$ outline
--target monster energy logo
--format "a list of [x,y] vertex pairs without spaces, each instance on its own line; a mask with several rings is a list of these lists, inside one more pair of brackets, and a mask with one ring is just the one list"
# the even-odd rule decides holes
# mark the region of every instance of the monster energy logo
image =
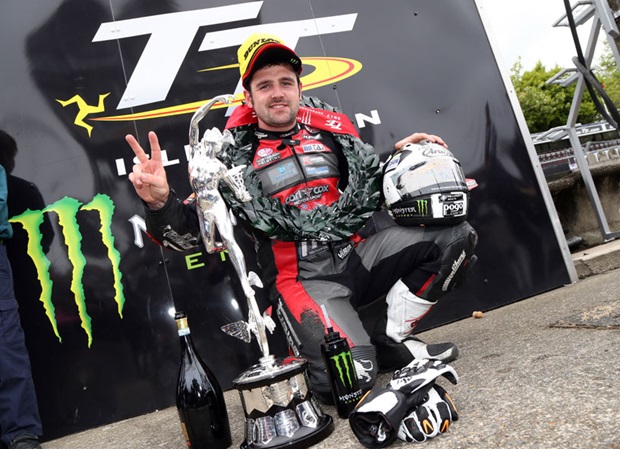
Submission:
[[392,212],[398,216],[410,216],[412,215],[427,216],[429,212],[428,205],[428,200],[424,199],[419,199],[421,200],[416,200],[415,204],[408,207],[396,207],[392,208]]
[[344,351],[334,356],[330,357],[331,360],[333,360],[334,365],[338,371],[340,379],[342,385],[347,386],[352,389],[353,385],[353,379],[354,373],[352,356],[350,351]]
[[72,265],[72,279],[70,288],[73,293],[81,321],[81,325],[88,337],[88,348],[92,343],[92,333],[91,318],[87,312],[84,289],[82,283],[82,278],[86,264],[81,245],[82,235],[76,218],[78,210],[98,212],[101,224],[100,231],[103,243],[107,249],[107,255],[112,265],[115,294],[114,299],[118,306],[118,314],[122,319],[122,312],[125,301],[121,279],[122,275],[120,271],[120,255],[114,246],[114,237],[111,232],[111,227],[114,205],[109,196],[102,194],[97,194],[90,203],[84,205],[76,199],[66,197],[40,210],[27,210],[23,213],[10,219],[11,223],[21,223],[28,236],[28,242],[27,251],[34,263],[41,286],[41,293],[40,300],[43,304],[47,316],[58,339],[62,342],[57,325],[54,305],[52,301],[52,289],[53,283],[49,274],[50,262],[43,250],[40,226],[43,222],[44,213],[56,212],[68,250],[68,258]]
[[421,215],[427,215],[428,213],[428,200],[416,200],[418,212]]

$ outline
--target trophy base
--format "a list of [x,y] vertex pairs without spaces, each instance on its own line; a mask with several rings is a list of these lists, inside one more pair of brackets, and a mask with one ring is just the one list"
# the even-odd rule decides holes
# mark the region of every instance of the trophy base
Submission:
[[244,449],[272,449],[285,448],[298,449],[310,447],[329,436],[334,428],[332,417],[324,413],[308,387],[305,374],[307,363],[305,359],[290,357],[276,359],[272,356],[262,357],[260,363],[252,366],[233,381],[233,385],[239,392],[245,415],[245,439],[239,448]]
[[240,449],[256,449],[260,448],[277,449],[289,448],[292,449],[303,449],[311,447],[317,444],[331,434],[334,428],[334,424],[331,417],[327,416],[330,422],[326,422],[324,426],[312,432],[308,432],[300,429],[294,436],[293,438],[281,437],[277,437],[268,443],[267,444],[257,443],[248,444],[246,439],[240,446]]

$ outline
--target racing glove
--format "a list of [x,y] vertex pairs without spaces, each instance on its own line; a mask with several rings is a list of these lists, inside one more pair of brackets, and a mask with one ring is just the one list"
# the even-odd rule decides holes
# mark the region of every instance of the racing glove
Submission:
[[428,392],[426,400],[415,409],[409,412],[405,417],[401,423],[398,430],[398,438],[407,442],[422,442],[448,430],[452,422],[458,420],[458,414],[455,405],[445,390],[440,385],[434,385]]
[[[402,369],[395,371],[388,385],[390,389],[401,391],[407,394],[411,394],[416,393],[423,388],[433,384],[438,377],[443,376],[455,385],[458,383],[458,376],[455,370],[450,366],[438,360],[415,359]],[[423,397],[417,399],[422,399]]]
[[458,381],[458,377],[453,368],[439,361],[421,359],[413,361],[404,368],[395,372],[387,387],[373,387],[360,401],[349,417],[349,422],[353,432],[362,445],[370,449],[383,448],[393,443],[397,438],[401,423],[406,414],[412,410],[417,410],[418,406],[424,402],[438,377],[442,375],[455,385]]

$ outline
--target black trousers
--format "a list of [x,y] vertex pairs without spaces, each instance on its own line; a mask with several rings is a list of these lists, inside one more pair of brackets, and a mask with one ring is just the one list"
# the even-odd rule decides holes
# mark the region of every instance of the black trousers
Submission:
[[39,414],[34,384],[32,378],[29,356],[25,344],[25,339],[18,311],[18,304],[14,296],[12,273],[6,254],[6,247],[0,244],[0,441],[6,445],[17,436],[23,433],[27,433],[39,436],[42,435],[42,426]]
[[[367,358],[357,360],[365,366],[374,365],[370,372],[376,373],[378,369],[373,347],[374,333],[385,333],[385,313],[360,315],[360,311],[384,297],[399,279],[418,297],[433,302],[459,284],[477,244],[477,233],[466,221],[457,225],[441,227],[410,227],[392,226],[379,231],[356,243],[352,241],[330,242],[270,242],[270,248],[259,251],[259,260],[263,268],[263,280],[272,287],[272,300],[293,352],[309,361],[309,378],[312,387],[327,385],[320,348],[326,329],[321,305],[325,306],[334,328],[349,340],[354,356],[358,352]],[[411,360],[402,360],[403,367]]]

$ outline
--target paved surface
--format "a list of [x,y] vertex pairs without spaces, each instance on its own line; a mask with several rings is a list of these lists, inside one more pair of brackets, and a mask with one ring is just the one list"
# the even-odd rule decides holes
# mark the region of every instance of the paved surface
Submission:
[[[424,444],[432,449],[517,449],[560,449],[575,448],[620,449],[620,383],[618,372],[620,363],[620,242],[613,242],[573,255],[581,281],[486,313],[482,318],[470,318],[422,333],[420,337],[430,342],[453,341],[459,345],[462,354],[452,365],[460,376],[459,384],[454,386],[443,379],[439,382],[451,393],[461,417],[447,432]],[[175,407],[44,443],[43,449],[126,449],[149,448],[181,449],[186,447],[182,438]],[[325,449],[345,449],[362,447],[352,433],[346,420],[340,420],[332,407],[323,408],[336,419],[336,431],[314,447]],[[233,449],[242,443],[243,412],[237,391],[226,392],[233,433]],[[411,447],[409,443],[397,442],[392,448]]]

